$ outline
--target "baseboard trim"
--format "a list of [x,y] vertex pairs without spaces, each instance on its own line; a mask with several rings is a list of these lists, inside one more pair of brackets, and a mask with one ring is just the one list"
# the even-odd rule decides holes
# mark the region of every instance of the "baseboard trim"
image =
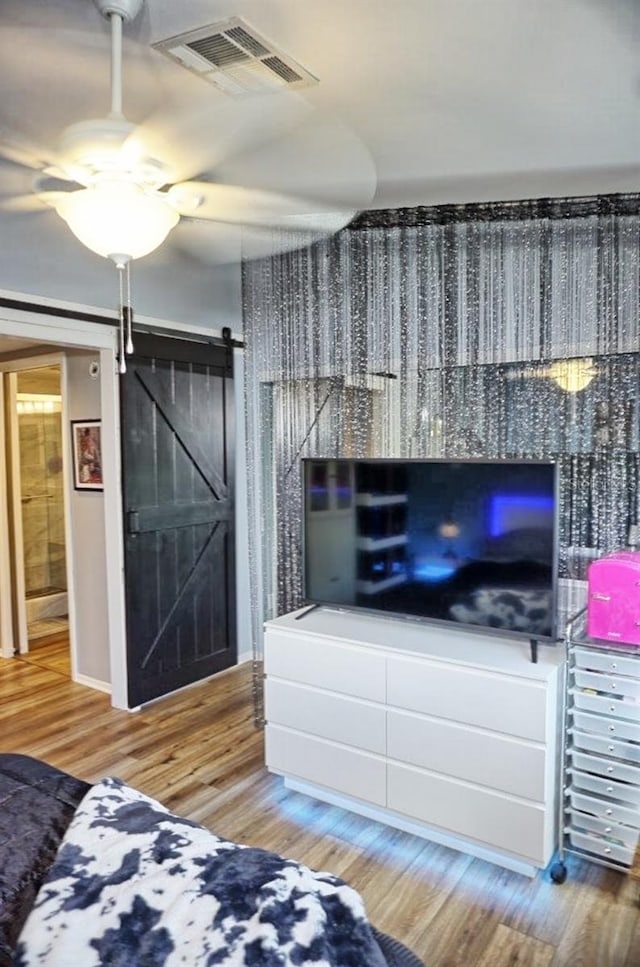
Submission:
[[109,683],[94,679],[88,676],[77,674],[74,679],[75,682],[85,686],[102,692],[107,694],[111,694],[111,685]]

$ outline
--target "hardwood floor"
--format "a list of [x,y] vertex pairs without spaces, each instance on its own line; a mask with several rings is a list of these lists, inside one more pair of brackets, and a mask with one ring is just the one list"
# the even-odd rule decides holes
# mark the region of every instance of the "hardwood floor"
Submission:
[[29,651],[21,656],[21,660],[58,672],[70,679],[71,674],[70,650],[68,632],[67,630],[38,637],[29,641]]
[[182,814],[206,825],[221,836],[270,849],[342,876],[363,894],[372,923],[411,946],[428,967],[638,967],[640,963],[640,885],[610,870],[568,857],[568,881],[558,887],[540,875],[533,881],[449,849],[429,843],[283,789],[282,780],[267,773],[263,763],[263,738],[252,722],[250,667],[246,665],[132,714],[111,709],[108,696],[71,682],[56,643],[34,649],[26,659],[0,660],[0,750],[34,755],[91,782],[107,774],[117,775]]

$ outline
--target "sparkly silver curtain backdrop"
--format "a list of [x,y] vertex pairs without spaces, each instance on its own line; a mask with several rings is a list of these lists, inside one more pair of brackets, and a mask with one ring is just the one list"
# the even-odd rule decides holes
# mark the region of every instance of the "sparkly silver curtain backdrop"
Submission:
[[252,612],[255,641],[259,655],[262,621],[301,604],[301,456],[555,458],[561,470],[560,575],[566,580],[584,577],[584,564],[591,556],[626,544],[629,524],[639,519],[639,439],[638,426],[639,369],[640,196],[410,209],[367,213],[335,237],[308,249],[244,267],[244,288],[251,537]]

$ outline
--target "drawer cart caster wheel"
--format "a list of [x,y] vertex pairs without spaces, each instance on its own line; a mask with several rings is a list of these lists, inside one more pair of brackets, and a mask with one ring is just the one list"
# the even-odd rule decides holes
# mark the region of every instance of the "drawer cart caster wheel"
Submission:
[[561,884],[565,882],[567,875],[567,869],[564,863],[559,862],[552,864],[550,871],[550,877],[553,883],[557,884]]

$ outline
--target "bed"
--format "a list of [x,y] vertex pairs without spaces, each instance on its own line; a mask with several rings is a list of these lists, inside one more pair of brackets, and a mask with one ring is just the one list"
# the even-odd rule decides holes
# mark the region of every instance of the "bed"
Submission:
[[0,965],[66,967],[70,964],[164,967],[175,965],[218,967],[312,967],[425,967],[404,945],[378,931],[368,921],[360,895],[343,881],[272,853],[224,840],[199,825],[169,812],[160,804],[112,776],[91,786],[35,758],[7,753],[0,756]]

